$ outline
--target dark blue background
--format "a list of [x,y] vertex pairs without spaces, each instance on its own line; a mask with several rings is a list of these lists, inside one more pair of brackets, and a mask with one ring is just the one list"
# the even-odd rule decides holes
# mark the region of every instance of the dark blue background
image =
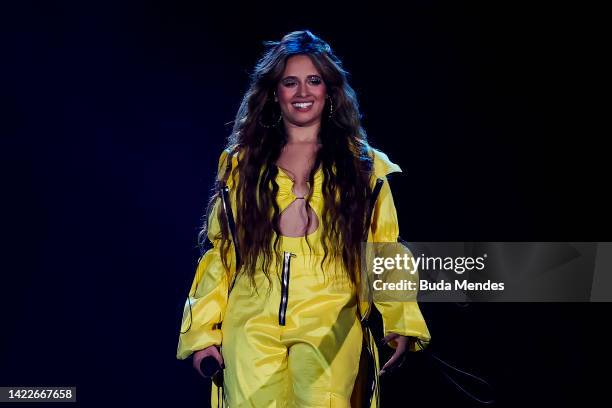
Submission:
[[[206,406],[207,386],[190,368],[190,363],[174,360],[183,303],[194,273],[197,256],[196,237],[220,152],[264,40],[278,40],[286,31],[308,28],[328,41],[344,62],[360,100],[371,142],[405,170],[391,181],[400,218],[402,237],[409,241],[600,241],[610,237],[609,199],[604,197],[604,151],[597,141],[602,135],[594,120],[603,112],[590,95],[598,85],[595,74],[599,25],[595,11],[562,8],[557,4],[428,3],[424,1],[364,6],[352,3],[232,3],[213,6],[199,2],[23,2],[2,11],[2,175],[3,185],[2,330],[0,338],[0,385],[77,385],[80,406],[106,406],[119,399],[138,406]],[[435,340],[431,347],[449,362],[488,378],[498,391],[499,406],[512,407],[591,401],[595,363],[609,356],[602,327],[609,308],[606,304],[473,304],[464,309],[449,305],[422,305]],[[450,387],[423,355],[412,355],[402,372],[384,381],[383,405],[474,406]]]

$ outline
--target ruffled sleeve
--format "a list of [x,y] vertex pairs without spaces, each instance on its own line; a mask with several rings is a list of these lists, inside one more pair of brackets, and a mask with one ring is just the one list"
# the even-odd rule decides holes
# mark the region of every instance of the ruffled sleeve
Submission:
[[[391,161],[385,153],[373,149],[374,157],[374,184],[377,178],[381,178],[384,182],[380,191],[373,213],[370,233],[372,242],[397,242],[399,235],[399,223],[391,189],[387,178],[388,174],[402,171],[400,167]],[[391,333],[418,338],[426,345],[431,338],[428,328],[416,301],[409,301],[405,302],[399,301],[380,302],[374,301],[376,307],[382,315],[385,336]],[[417,351],[422,348],[416,343],[412,346],[411,351]],[[402,250],[408,252],[408,256],[412,256],[408,248],[402,246]]]
[[[208,347],[212,345],[220,345],[222,341],[222,332],[218,325],[223,321],[227,302],[228,290],[228,274],[222,263],[220,248],[220,227],[217,214],[222,203],[219,197],[214,205],[208,220],[208,227],[207,236],[214,246],[203,254],[198,263],[193,281],[184,308],[177,350],[177,358],[182,360],[187,358],[194,352]],[[228,152],[224,150],[219,160],[218,173],[217,178],[221,178],[225,171]]]

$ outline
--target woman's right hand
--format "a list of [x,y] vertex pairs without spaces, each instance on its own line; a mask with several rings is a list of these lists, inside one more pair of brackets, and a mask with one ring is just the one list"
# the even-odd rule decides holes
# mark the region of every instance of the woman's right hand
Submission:
[[225,368],[223,359],[216,345],[213,345],[193,353],[193,366],[200,375],[206,378],[202,372],[200,366],[201,361],[206,357],[211,356],[215,358],[223,370]]

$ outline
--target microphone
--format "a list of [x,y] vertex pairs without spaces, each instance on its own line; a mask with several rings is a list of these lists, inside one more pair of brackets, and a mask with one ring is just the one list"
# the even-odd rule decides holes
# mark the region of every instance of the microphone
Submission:
[[207,378],[212,378],[212,380],[218,388],[223,385],[223,372],[222,368],[217,359],[212,356],[207,356],[201,360],[200,365],[200,369],[203,375]]
[[216,358],[212,356],[207,356],[201,360],[200,365],[200,369],[204,376],[209,378],[212,377],[220,371],[221,367]]

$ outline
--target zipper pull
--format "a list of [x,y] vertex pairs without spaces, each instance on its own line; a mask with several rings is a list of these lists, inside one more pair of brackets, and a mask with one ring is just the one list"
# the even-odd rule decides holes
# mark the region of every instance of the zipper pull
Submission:
[[286,264],[290,261],[290,257],[291,258],[297,257],[297,254],[291,252],[285,251],[284,252],[284,264]]

